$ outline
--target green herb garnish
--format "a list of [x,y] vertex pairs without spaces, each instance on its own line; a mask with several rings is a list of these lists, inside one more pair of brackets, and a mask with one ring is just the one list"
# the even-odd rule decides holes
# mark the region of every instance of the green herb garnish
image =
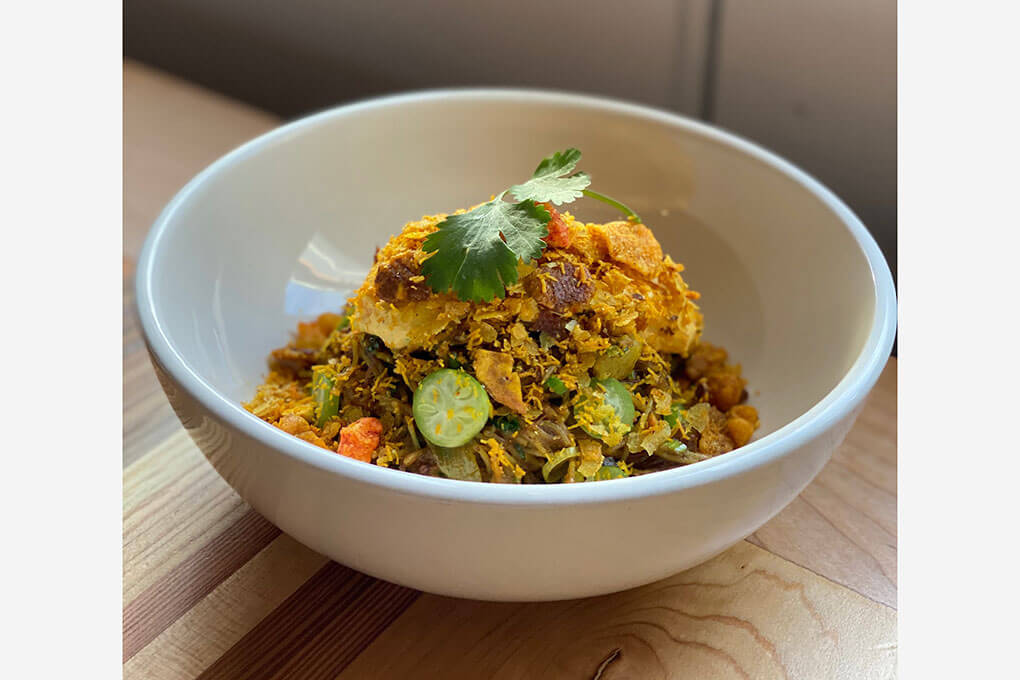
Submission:
[[319,365],[312,368],[312,377],[311,390],[315,405],[315,423],[317,427],[321,427],[338,414],[339,406],[339,394],[335,392],[336,384],[336,377],[330,366],[324,365]]
[[634,222],[642,222],[641,218],[631,209],[623,203],[606,195],[587,189],[582,192],[584,196],[598,200],[615,208],[621,212],[630,220]]
[[498,416],[492,420],[497,428],[504,433],[510,434],[516,432],[521,428],[518,420],[511,416]]
[[550,376],[545,382],[544,384],[550,391],[559,396],[563,396],[568,393],[568,389],[563,381],[556,376]]
[[[434,253],[423,263],[422,272],[428,285],[436,292],[453,291],[461,300],[484,302],[505,295],[506,287],[517,282],[517,265],[519,260],[528,263],[538,259],[545,248],[551,214],[541,203],[565,204],[586,195],[614,206],[627,214],[629,219],[640,220],[633,212],[621,203],[601,194],[587,190],[591,180],[585,172],[574,172],[582,154],[578,149],[570,148],[543,159],[530,179],[501,192],[493,199],[465,213],[449,216],[425,240],[422,247],[425,252]],[[509,192],[518,203],[509,203],[503,199]]]
[[671,429],[671,431],[676,428],[679,421],[680,415],[684,409],[682,402],[674,402],[671,406],[671,412],[668,414],[663,416],[663,420],[668,424]]
[[585,172],[578,172],[570,176],[581,157],[581,152],[574,147],[545,158],[538,166],[531,179],[522,184],[512,186],[509,190],[514,197],[521,201],[529,199],[538,202],[551,202],[557,205],[572,202],[583,195],[583,190],[589,186],[591,179]]

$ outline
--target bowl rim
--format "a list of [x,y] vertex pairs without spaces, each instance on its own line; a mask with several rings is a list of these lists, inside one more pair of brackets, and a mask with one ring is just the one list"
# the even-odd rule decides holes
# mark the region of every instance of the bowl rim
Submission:
[[[446,501],[519,506],[550,506],[623,501],[672,493],[736,476],[773,462],[828,431],[860,405],[877,380],[890,354],[896,327],[896,294],[890,270],[875,240],[854,213],[835,194],[803,170],[770,151],[735,134],[673,112],[621,100],[578,93],[524,88],[441,88],[402,93],[363,100],[331,108],[282,125],[243,144],[219,158],[191,179],[167,204],[152,225],[139,257],[135,284],[138,310],[148,350],[192,398],[230,427],[296,461],[362,483],[399,493]],[[153,275],[158,263],[160,246],[179,208],[210,177],[290,135],[321,124],[370,110],[441,100],[445,103],[535,103],[620,114],[680,129],[685,133],[732,148],[766,165],[802,186],[830,209],[857,242],[870,268],[875,305],[872,326],[857,359],[836,386],[803,414],[773,432],[730,453],[684,467],[633,477],[590,484],[506,485],[428,477],[356,461],[302,441],[257,418],[202,379],[175,348],[164,331],[152,293]]]

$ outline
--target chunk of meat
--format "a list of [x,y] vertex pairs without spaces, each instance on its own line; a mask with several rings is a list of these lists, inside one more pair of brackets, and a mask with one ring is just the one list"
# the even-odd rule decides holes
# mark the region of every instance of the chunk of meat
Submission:
[[544,332],[555,339],[559,340],[567,334],[566,328],[567,318],[550,310],[542,308],[538,313],[536,318],[531,322],[530,327],[533,331]]
[[628,266],[645,276],[653,276],[663,265],[663,253],[660,245],[650,230],[642,224],[625,221],[615,221],[596,227],[594,235],[601,243],[612,260]]
[[420,267],[411,254],[406,254],[379,267],[375,276],[375,285],[378,298],[386,302],[413,301],[421,301],[427,299],[430,295],[429,290],[424,281],[412,280],[420,276]]
[[318,349],[298,348],[288,346],[274,350],[270,354],[268,365],[270,370],[294,374],[299,374],[309,371],[317,361]]
[[549,211],[551,218],[547,225],[548,234],[544,240],[550,247],[561,248],[566,248],[570,246],[571,241],[569,228],[558,210],[549,202],[540,203]]
[[474,366],[476,377],[486,388],[488,392],[493,399],[519,413],[523,413],[527,410],[522,397],[520,376],[513,371],[513,360],[510,355],[486,350],[477,350],[474,355]]
[[338,450],[339,454],[365,462],[371,462],[372,456],[378,446],[383,427],[379,419],[371,417],[364,417],[341,429]]
[[566,261],[545,262],[525,278],[523,283],[526,293],[542,306],[561,313],[573,305],[587,302],[592,297],[593,287],[583,275],[581,269]]

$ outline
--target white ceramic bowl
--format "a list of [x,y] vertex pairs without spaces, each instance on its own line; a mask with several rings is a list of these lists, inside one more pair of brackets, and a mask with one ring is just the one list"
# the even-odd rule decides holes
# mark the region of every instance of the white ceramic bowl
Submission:
[[[155,223],[140,258],[137,280],[139,311],[156,371],[180,419],[216,470],[257,511],[310,548],[368,574],[433,593],[492,600],[547,600],[602,594],[648,583],[702,562],[755,531],[785,506],[813,479],[845,436],[888,357],[895,328],[895,294],[889,270],[872,237],[842,202],[807,174],[759,147],[709,126],[661,111],[588,96],[513,90],[460,90],[394,96],[341,107],[291,123],[240,147],[202,172],[173,199]],[[422,477],[358,462],[302,442],[248,414],[241,406],[264,375],[267,352],[284,343],[297,321],[339,307],[367,270],[375,248],[413,219],[470,205],[527,176],[542,156],[570,145],[581,149],[595,188],[622,199],[640,213],[672,256],[687,266],[686,280],[702,294],[707,340],[724,346],[742,363],[763,427],[749,446],[693,466],[627,479],[573,485],[507,486]],[[583,200],[570,208],[589,222],[614,217],[600,204]]]

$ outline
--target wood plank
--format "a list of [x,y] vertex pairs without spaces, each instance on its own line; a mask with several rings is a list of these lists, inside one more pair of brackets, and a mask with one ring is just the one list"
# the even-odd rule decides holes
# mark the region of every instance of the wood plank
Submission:
[[328,563],[328,559],[307,548],[284,533],[244,565],[128,661],[124,667],[124,679],[129,680],[180,680],[198,676],[247,634],[261,621],[291,596],[304,583]]
[[347,666],[357,655],[419,596],[419,592],[369,577],[331,561],[321,569],[290,597],[198,677],[204,680],[235,678],[257,680],[273,678],[299,678],[310,680],[333,677]]
[[707,563],[661,582],[615,595],[556,603],[522,604],[484,603],[424,595],[367,648],[338,678],[478,678],[593,677],[598,667],[617,649],[621,652],[605,668],[601,678],[737,678],[763,680],[774,678],[893,678],[896,660],[896,612],[754,546],[744,542]]
[[236,522],[173,568],[158,581],[149,587],[125,607],[123,618],[123,653],[125,662],[264,548],[280,534],[280,530],[253,510],[249,510]]
[[124,503],[123,538],[123,580],[124,602],[128,603],[215,537],[239,520],[250,509],[215,472],[195,446],[183,428],[125,470],[123,487]]
[[751,542],[886,605],[896,607],[897,534],[896,473],[896,396],[897,392],[896,359],[891,358],[850,434],[821,473],[794,502],[749,538]]

